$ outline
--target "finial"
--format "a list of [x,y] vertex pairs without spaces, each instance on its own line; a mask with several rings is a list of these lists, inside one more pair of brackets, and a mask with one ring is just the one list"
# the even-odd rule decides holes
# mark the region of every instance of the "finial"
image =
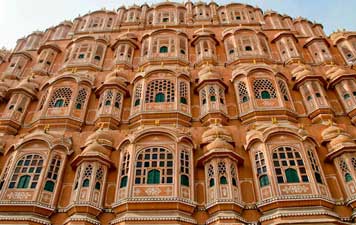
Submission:
[[256,64],[256,59],[253,59],[253,64]]
[[162,60],[161,65],[162,69],[164,66],[164,62]]
[[49,124],[46,124],[44,128],[44,133],[48,133],[50,126]]
[[333,124],[333,122],[330,118],[327,123],[328,126],[332,126]]
[[277,124],[278,122],[276,117],[273,117],[271,118],[272,124]]
[[105,124],[106,123],[102,122],[101,121],[99,129],[102,130],[103,130]]
[[160,126],[160,120],[155,120],[155,124],[156,126]]

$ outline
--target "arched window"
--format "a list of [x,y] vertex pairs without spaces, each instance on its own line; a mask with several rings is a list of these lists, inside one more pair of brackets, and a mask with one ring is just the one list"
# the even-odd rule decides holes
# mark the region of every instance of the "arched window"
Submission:
[[175,100],[175,90],[174,83],[173,83],[169,80],[153,80],[148,84],[146,92],[146,96],[145,99],[146,103],[159,102],[174,102]]
[[298,173],[295,169],[289,168],[285,170],[286,180],[287,178],[287,183],[297,183],[299,182],[299,178]]
[[64,100],[62,99],[57,99],[54,105],[54,107],[62,107],[64,103]]
[[84,105],[86,101],[87,93],[87,91],[83,88],[81,88],[78,93],[76,100],[76,109],[82,109],[82,108]]
[[353,180],[353,176],[352,178],[351,173],[348,166],[347,165],[344,159],[340,159],[339,162],[339,167],[343,175],[345,182],[349,182]]
[[311,163],[312,169],[314,173],[315,178],[318,183],[323,184],[321,173],[321,170],[318,162],[314,155],[313,151],[312,149],[308,149],[308,155],[310,163]]
[[215,185],[214,173],[214,169],[213,165],[209,165],[207,173],[208,173],[209,188],[210,187],[214,187]]
[[168,47],[166,46],[161,46],[159,50],[160,53],[167,53],[168,51]]
[[352,176],[348,173],[346,173],[345,176],[345,181],[348,182],[352,181]]
[[181,175],[181,185],[189,187],[189,177],[186,175]]
[[187,98],[188,96],[188,86],[186,82],[181,81],[179,84],[180,101],[180,103],[184,104],[188,104]]
[[180,157],[180,164],[181,184],[189,187],[189,183],[190,167],[190,159],[189,154],[187,150],[181,150]]
[[124,152],[124,154],[122,156],[121,163],[120,182],[120,188],[123,188],[127,186],[128,173],[129,169],[130,155],[128,152]]
[[61,157],[57,155],[52,158],[47,174],[45,188],[43,188],[47,191],[53,192],[55,184],[58,178],[60,168],[61,164]]
[[142,92],[142,84],[138,84],[136,87],[135,91],[134,102],[134,106],[138,106],[140,105],[140,101]]
[[268,99],[272,98],[272,99],[276,98],[276,92],[274,87],[271,81],[266,79],[256,79],[253,84],[253,87],[256,99]]
[[101,186],[101,184],[103,181],[104,172],[103,167],[99,167],[96,172],[95,179],[95,187],[93,187],[97,190],[100,190]]
[[109,91],[106,91],[105,95],[103,96],[105,96],[104,101],[104,105],[106,106],[110,106],[112,101],[113,96],[113,92],[111,90],[107,90]]
[[235,166],[233,163],[230,167],[231,174],[232,184],[233,186],[237,187],[237,175],[236,171]]
[[84,171],[83,178],[82,187],[89,187],[90,183],[90,179],[92,175],[93,169],[92,165],[88,165],[85,169]]
[[264,156],[264,154],[260,151],[261,152],[256,152],[255,157],[255,162],[257,173],[257,178],[259,179],[260,183],[260,187],[263,187],[269,185],[269,180],[267,174],[267,168]]
[[277,182],[282,183],[299,182],[300,180],[303,182],[309,182],[305,167],[304,162],[299,152],[293,148],[289,147],[279,147],[273,151],[273,161],[276,177],[277,175]]
[[218,164],[218,170],[219,174],[220,184],[226,184],[228,183],[226,177],[227,173],[226,175],[226,165],[224,161],[220,161]]
[[123,188],[127,186],[127,182],[128,178],[129,177],[125,176],[121,178],[120,184],[120,188]]
[[346,100],[350,98],[350,94],[347,93],[343,95],[344,100]]
[[118,92],[116,94],[115,101],[115,105],[114,103],[115,108],[121,109],[120,108],[121,104],[122,94]]
[[155,183],[148,183],[151,182],[157,182],[160,184],[173,184],[173,154],[165,148],[153,147],[140,151],[138,155],[137,154],[135,173],[135,184],[157,184]]
[[269,184],[269,180],[267,175],[262,175],[262,177],[261,175],[259,179],[260,187],[268,186]]
[[28,175],[25,175],[21,176],[18,183],[17,188],[28,188],[30,181],[31,177]]
[[202,89],[201,92],[201,96],[200,94],[202,105],[205,105],[206,103],[206,93],[205,89]]
[[289,95],[286,83],[284,81],[280,80],[278,80],[278,82],[279,88],[284,100],[287,101],[289,101]]
[[51,192],[53,192],[54,188],[54,184],[55,185],[53,181],[46,181],[45,185],[44,190]]
[[50,100],[49,104],[49,108],[58,107],[67,107],[69,104],[71,99],[72,93],[72,92],[71,88],[67,87],[63,88],[59,88],[54,91]]
[[7,177],[13,160],[13,158],[14,157],[10,156],[6,164],[6,166],[2,173],[0,181],[0,190],[2,190],[4,184],[6,179],[8,179]]
[[101,186],[100,182],[96,182],[95,187],[96,190],[100,190]]
[[245,51],[252,51],[252,47],[250,46],[245,46]]
[[88,179],[84,179],[82,186],[83,187],[89,187],[90,180]]
[[220,178],[220,184],[227,184],[228,183],[226,178],[227,177],[223,176],[221,177]]
[[216,91],[214,86],[210,86],[209,88],[209,92],[210,100],[211,102],[215,102],[216,100]]
[[261,98],[264,99],[270,99],[271,97],[270,93],[267,91],[262,91],[261,94]]
[[240,103],[244,103],[248,101],[248,99],[249,101],[247,88],[245,82],[241,81],[239,81],[238,86],[238,91],[239,95]]
[[165,97],[163,93],[157,93],[155,97],[155,102],[165,102]]
[[152,170],[148,172],[147,184],[159,184],[160,182],[160,171],[159,171],[155,169]]
[[24,156],[18,160],[13,174],[10,181],[9,186],[10,189],[17,187],[18,188],[32,188],[30,189],[36,188],[39,178],[41,174],[43,164],[43,160],[42,156],[35,154],[29,154]]

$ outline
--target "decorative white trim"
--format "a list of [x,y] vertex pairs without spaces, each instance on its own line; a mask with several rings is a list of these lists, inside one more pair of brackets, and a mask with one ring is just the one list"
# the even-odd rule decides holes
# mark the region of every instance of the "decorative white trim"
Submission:
[[50,211],[54,211],[55,209],[55,208],[50,206],[50,205],[45,204],[35,201],[0,201],[0,205],[5,206],[11,206],[15,205],[26,206],[33,206],[50,210]]
[[176,215],[170,216],[147,216],[129,215],[125,215],[118,218],[116,218],[110,222],[110,225],[119,223],[127,221],[175,221],[184,222],[192,224],[197,224],[197,221],[194,219],[185,217],[181,215],[174,216]]
[[[296,217],[317,216],[323,216],[321,215],[328,216],[334,218],[333,222],[334,221],[347,221],[346,217],[342,219],[341,218],[338,214],[323,207],[303,207],[301,208],[283,208],[275,210],[260,217],[259,221],[262,222],[279,218],[284,217]],[[350,221],[351,223],[351,220],[347,220]],[[327,219],[329,218],[324,218]],[[331,219],[330,217],[329,220]]]
[[256,204],[258,208],[275,202],[288,200],[289,201],[294,201],[292,200],[298,201],[302,201],[309,200],[307,201],[314,200],[320,200],[328,202],[332,204],[335,204],[335,201],[332,200],[323,196],[317,195],[290,195],[286,196],[279,196],[271,198],[261,201]]
[[188,199],[177,197],[136,197],[130,198],[132,197],[128,198],[121,199],[118,201],[112,204],[112,206],[113,208],[121,205],[126,203],[143,202],[173,202],[186,204],[193,207],[196,207],[197,203]]
[[89,215],[90,214],[75,214],[71,216],[63,223],[65,224],[71,222],[75,222],[82,221],[90,223],[94,225],[101,225],[100,221],[95,218],[94,217]]
[[0,214],[0,221],[28,221],[37,223],[45,225],[50,225],[52,224],[51,221],[46,218],[38,216],[39,215],[29,215],[17,213],[13,213],[12,215],[8,214]]
[[243,203],[239,201],[235,201],[230,199],[219,199],[212,202],[208,202],[210,203],[206,204],[206,207],[204,208],[208,209],[216,205],[223,204],[232,204],[237,205],[242,208],[245,208],[245,204],[244,206]]
[[[229,212],[223,211],[225,212],[220,212],[210,217],[206,222],[207,225],[211,224],[212,223],[216,222],[220,220],[237,220],[245,224],[248,222],[236,212]],[[228,224],[227,222],[226,224]],[[257,222],[256,223],[257,225]]]
[[66,207],[62,208],[58,208],[58,212],[64,212],[64,213],[68,211],[72,208],[76,206],[85,206],[93,208],[99,211],[103,211],[103,208],[98,208],[100,207],[95,206],[95,204],[90,202],[75,202],[71,204]]

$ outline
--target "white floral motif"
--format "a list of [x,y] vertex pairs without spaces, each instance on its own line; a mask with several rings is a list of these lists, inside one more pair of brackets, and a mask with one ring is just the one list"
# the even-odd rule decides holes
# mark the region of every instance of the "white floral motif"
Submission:
[[17,200],[26,200],[31,197],[31,194],[27,192],[12,192],[8,194],[7,193],[7,197],[8,199]]
[[151,187],[153,188],[148,188],[145,190],[146,194],[150,195],[151,196],[156,196],[157,195],[162,191],[158,188]]
[[309,188],[305,186],[300,186],[294,185],[296,186],[287,186],[283,188],[285,189],[282,189],[282,191],[288,194],[299,194],[304,192],[304,194],[305,192],[306,194],[309,189]]

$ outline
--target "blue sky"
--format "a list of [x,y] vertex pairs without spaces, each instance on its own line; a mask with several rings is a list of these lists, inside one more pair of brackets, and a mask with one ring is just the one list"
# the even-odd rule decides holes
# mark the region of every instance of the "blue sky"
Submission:
[[[16,45],[16,40],[36,30],[44,30],[65,20],[72,20],[80,14],[83,15],[89,11],[93,11],[104,7],[108,9],[116,9],[123,5],[129,6],[135,3],[139,5],[145,2],[149,4],[163,1],[161,0],[144,0],[134,1],[112,0],[0,0],[0,26],[2,30],[0,37],[0,47],[12,48]],[[309,19],[323,24],[327,35],[338,29],[344,28],[350,30],[356,30],[356,14],[354,11],[356,8],[356,0],[238,0],[233,2],[247,3],[254,6],[256,5],[265,10],[271,9],[280,13],[289,15],[293,17],[302,16]],[[225,4],[230,3],[233,1],[219,0],[215,0],[219,4]]]

